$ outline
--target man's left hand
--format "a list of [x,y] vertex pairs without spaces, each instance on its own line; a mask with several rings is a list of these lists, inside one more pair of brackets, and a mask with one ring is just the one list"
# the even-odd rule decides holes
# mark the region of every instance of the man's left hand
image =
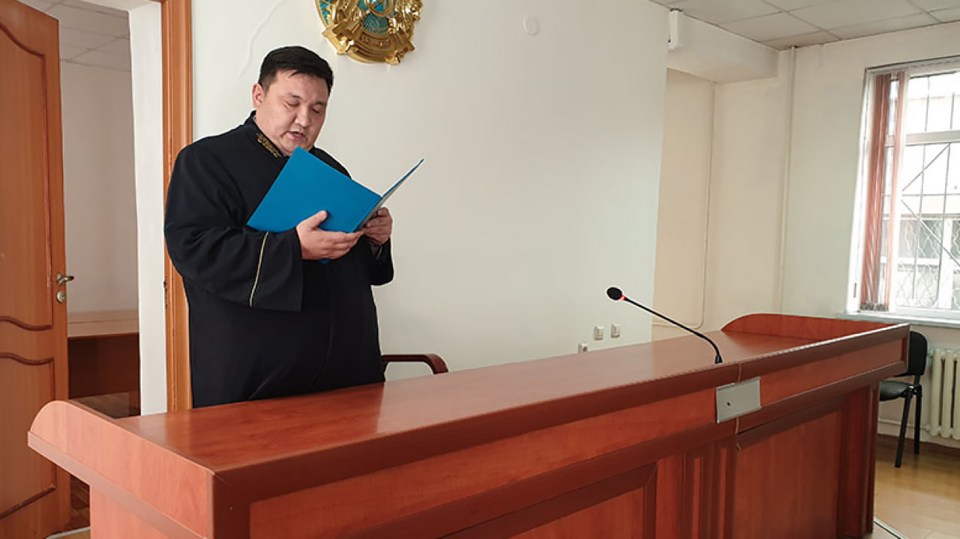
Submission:
[[381,245],[387,242],[391,236],[392,230],[393,220],[388,209],[384,207],[379,209],[375,215],[370,219],[364,227],[363,233],[370,241],[376,245]]

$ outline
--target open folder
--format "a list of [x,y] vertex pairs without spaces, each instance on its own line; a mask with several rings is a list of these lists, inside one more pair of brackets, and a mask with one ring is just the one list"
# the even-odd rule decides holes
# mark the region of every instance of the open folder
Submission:
[[364,225],[411,174],[423,163],[422,159],[381,196],[345,175],[305,150],[297,147],[294,152],[247,223],[252,228],[263,231],[282,232],[295,228],[297,224],[322,210],[327,210],[327,218],[320,226],[321,230],[351,232],[357,231]]

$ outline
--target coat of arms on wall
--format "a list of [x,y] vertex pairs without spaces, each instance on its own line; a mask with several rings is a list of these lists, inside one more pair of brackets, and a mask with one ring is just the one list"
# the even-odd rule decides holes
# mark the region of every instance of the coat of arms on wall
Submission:
[[384,62],[395,64],[400,62],[405,53],[414,50],[412,39],[415,23],[420,17],[422,0],[316,0],[322,21],[326,29],[323,33],[339,52],[361,61],[370,62]]

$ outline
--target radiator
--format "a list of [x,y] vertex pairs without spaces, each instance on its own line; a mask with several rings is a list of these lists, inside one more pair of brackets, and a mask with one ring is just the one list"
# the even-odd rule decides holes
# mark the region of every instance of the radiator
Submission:
[[957,364],[960,359],[960,350],[935,348],[931,351],[930,376],[929,388],[924,387],[925,397],[929,394],[929,400],[925,398],[925,404],[929,403],[929,432],[931,436],[960,440],[960,369]]

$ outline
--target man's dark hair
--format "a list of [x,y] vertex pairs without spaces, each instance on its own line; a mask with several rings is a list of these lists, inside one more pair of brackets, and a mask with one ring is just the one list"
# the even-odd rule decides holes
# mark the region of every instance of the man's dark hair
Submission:
[[274,82],[279,72],[291,71],[295,74],[304,74],[322,79],[327,83],[328,91],[332,91],[333,81],[333,73],[328,63],[318,55],[309,49],[299,46],[289,46],[276,49],[267,54],[262,63],[258,83],[266,90]]

